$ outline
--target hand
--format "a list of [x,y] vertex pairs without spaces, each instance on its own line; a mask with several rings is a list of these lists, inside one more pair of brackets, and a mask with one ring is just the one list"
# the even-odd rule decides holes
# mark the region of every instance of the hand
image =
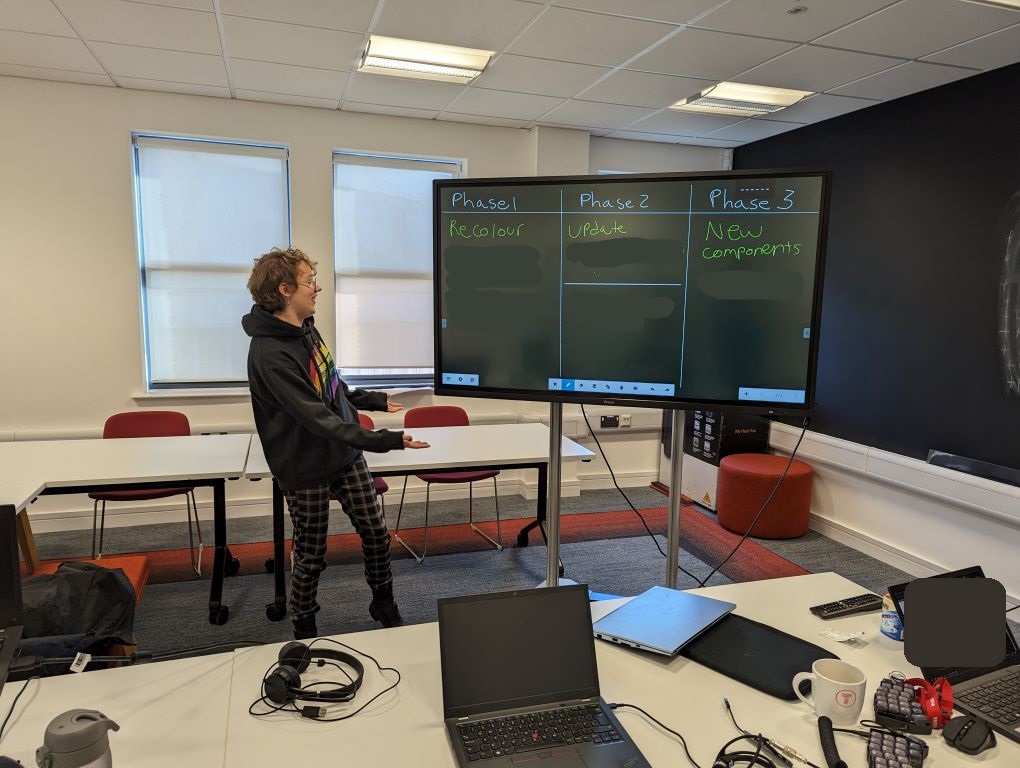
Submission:
[[406,450],[407,448],[416,449],[431,447],[429,443],[422,441],[415,441],[409,434],[403,434],[403,446]]
[[399,411],[403,409],[403,404],[388,400],[387,403],[387,412],[391,413]]

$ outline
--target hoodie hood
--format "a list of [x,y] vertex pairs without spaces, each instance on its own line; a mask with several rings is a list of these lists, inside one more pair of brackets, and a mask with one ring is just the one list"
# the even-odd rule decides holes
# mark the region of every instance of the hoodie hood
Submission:
[[314,318],[308,317],[300,328],[276,317],[271,313],[257,305],[253,305],[252,310],[241,318],[242,328],[249,337],[269,337],[287,339],[297,339],[308,335],[314,326]]

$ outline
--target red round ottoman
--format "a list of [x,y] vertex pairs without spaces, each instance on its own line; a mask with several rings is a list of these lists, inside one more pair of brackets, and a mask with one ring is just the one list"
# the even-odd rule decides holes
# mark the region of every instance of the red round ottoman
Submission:
[[[717,493],[717,515],[719,524],[730,531],[741,534],[745,533],[767,497],[771,493],[788,462],[788,457],[765,454],[730,454],[722,458],[719,467]],[[786,476],[751,531],[752,536],[764,538],[792,538],[801,536],[808,530],[813,470],[809,464],[794,459]]]

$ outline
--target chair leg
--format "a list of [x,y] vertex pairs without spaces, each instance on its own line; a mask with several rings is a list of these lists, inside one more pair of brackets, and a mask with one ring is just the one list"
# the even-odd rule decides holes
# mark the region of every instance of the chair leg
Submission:
[[[393,532],[394,537],[401,546],[420,564],[424,558],[424,554],[420,556],[407,544],[399,534],[400,523],[406,490],[407,478],[405,475],[401,496],[400,504],[398,508],[398,517]],[[426,505],[426,527],[427,525],[427,519],[428,505]],[[426,548],[427,546],[427,526],[426,528]]]
[[[496,498],[497,522],[497,537],[499,537],[499,541],[494,540],[478,527],[473,520],[473,483],[469,483],[469,525],[477,534],[491,543],[497,551],[502,550],[501,537],[499,522],[498,497]],[[495,485],[495,478],[493,478],[494,482]]]
[[98,513],[99,499],[94,500],[93,513],[93,524],[92,547],[91,558],[96,560],[97,544]]
[[105,526],[105,507],[106,503],[105,500],[101,502],[101,511],[99,535],[99,544],[98,553],[95,557],[95,559],[101,559],[103,552],[103,545]]
[[[201,562],[203,547],[201,528],[197,508],[197,503],[193,491],[186,494],[186,501],[188,520],[189,542],[189,549],[193,570],[197,576],[201,577]],[[192,529],[192,509],[194,512],[194,520],[198,535],[198,540],[197,557],[195,549],[194,537]]]

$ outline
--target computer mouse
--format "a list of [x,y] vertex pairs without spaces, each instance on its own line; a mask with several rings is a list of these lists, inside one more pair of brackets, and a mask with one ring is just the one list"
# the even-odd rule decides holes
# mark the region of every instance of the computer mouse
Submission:
[[969,755],[975,755],[995,746],[996,742],[995,734],[987,722],[972,715],[964,715],[952,718],[943,728],[943,737],[951,746]]

